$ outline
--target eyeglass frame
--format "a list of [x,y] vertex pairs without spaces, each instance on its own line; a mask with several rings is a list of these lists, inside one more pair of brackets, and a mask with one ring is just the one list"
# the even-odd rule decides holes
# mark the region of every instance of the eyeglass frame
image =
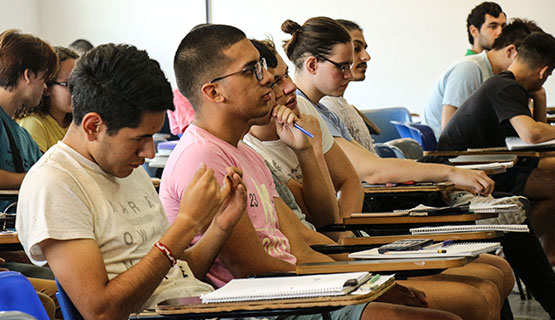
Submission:
[[69,86],[69,82],[65,81],[67,82],[65,82],[52,81],[47,83],[49,85],[59,85],[63,87],[67,87],[66,88]]
[[213,83],[236,74],[243,73],[248,72],[246,71],[252,72],[255,76],[258,82],[262,81],[264,76],[264,70],[268,70],[268,69],[265,57],[261,57],[259,61],[254,64],[246,67],[241,70],[222,76],[212,79],[209,83]]
[[[345,73],[352,69],[354,62],[346,63],[348,62],[342,63],[338,63],[327,58],[321,55],[316,55],[314,56],[318,59],[324,60],[332,64],[342,72]],[[345,67],[349,66],[348,67],[348,68]]]

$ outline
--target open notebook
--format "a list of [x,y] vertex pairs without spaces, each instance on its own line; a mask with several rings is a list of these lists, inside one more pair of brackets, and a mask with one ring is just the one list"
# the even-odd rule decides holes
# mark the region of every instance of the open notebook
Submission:
[[555,139],[535,144],[532,144],[524,142],[521,138],[517,137],[507,137],[505,140],[506,145],[508,150],[534,149],[551,149],[555,148]]
[[353,291],[373,277],[369,272],[355,272],[353,273],[342,273],[318,275],[301,276],[257,278],[251,279],[234,279],[222,287],[208,294],[201,295],[202,303],[210,303],[248,301],[281,299],[345,295]]
[[429,216],[448,215],[457,214],[480,213],[507,213],[516,212],[520,210],[519,206],[515,204],[493,204],[482,203],[478,204],[474,204],[449,207],[432,207],[423,205],[419,205],[411,209],[401,210],[397,210],[390,212],[379,212],[357,213],[352,213],[350,217],[384,217],[407,216]]
[[509,224],[507,225],[497,224],[495,225],[451,225],[428,227],[413,228],[409,229],[412,235],[434,234],[441,233],[449,233],[472,232],[500,231],[507,232],[529,232],[528,226],[524,224]]
[[349,258],[358,259],[408,259],[431,258],[442,258],[455,257],[474,256],[483,253],[494,251],[501,247],[499,242],[484,243],[482,242],[471,242],[467,243],[455,243],[444,246],[436,244],[424,247],[420,250],[402,251],[389,251],[385,253],[379,253],[377,248],[362,251],[349,254]]

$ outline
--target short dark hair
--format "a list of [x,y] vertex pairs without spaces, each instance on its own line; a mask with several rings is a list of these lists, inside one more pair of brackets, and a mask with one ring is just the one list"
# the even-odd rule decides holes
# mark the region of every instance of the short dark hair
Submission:
[[119,129],[127,127],[134,128],[139,126],[145,113],[150,112],[161,112],[174,109],[173,104],[173,97],[171,87],[160,67],[159,63],[148,56],[147,52],[130,45],[120,44],[106,44],[97,47],[89,51],[78,60],[70,76],[69,83],[69,88],[72,95],[73,109],[73,122],[78,126],[87,113],[94,112],[98,113],[106,124],[108,134],[116,134]]
[[[44,93],[38,106],[31,107],[24,105],[15,112],[14,117],[16,119],[20,119],[30,115],[36,113],[41,116],[44,116],[49,113],[50,109],[50,97]],[[75,59],[75,60],[79,58],[79,54],[73,50],[65,47],[55,46],[54,48],[56,52],[58,59],[58,64],[61,65],[61,63],[69,59]],[[52,86],[55,79],[58,76],[59,70],[58,71],[51,81],[47,82],[47,86]],[[71,120],[71,114],[66,115],[69,123]]]
[[196,26],[183,38],[176,51],[174,58],[174,70],[179,91],[189,100],[196,111],[199,106],[200,100],[200,87],[211,79],[220,76],[219,72],[232,61],[222,52],[244,38],[246,40],[246,35],[240,30],[232,26],[215,24],[205,24]]
[[544,31],[538,26],[533,21],[524,19],[514,18],[508,25],[503,28],[503,30],[497,39],[493,42],[492,50],[498,50],[512,44],[517,48],[519,47],[525,38],[534,32],[542,32]]
[[277,56],[276,58],[277,52],[275,46],[272,40],[269,39],[263,40],[250,39],[251,42],[258,51],[260,55],[260,57],[265,59],[268,68],[276,68],[278,63]]
[[305,54],[309,53],[314,56],[328,56],[336,44],[345,43],[350,43],[351,38],[346,29],[333,19],[326,17],[314,17],[309,19],[301,26],[297,23],[291,20],[287,20],[282,23],[281,28],[283,32],[291,34],[291,39],[284,41],[283,47],[288,58],[298,69],[302,67],[302,64],[305,58]]
[[78,39],[69,44],[69,48],[70,48],[76,51],[81,55],[94,48],[94,47],[91,42],[85,39]]
[[337,22],[343,26],[346,30],[350,32],[351,31],[358,30],[362,32],[363,32],[363,30],[358,24],[353,21],[344,19],[336,19]]
[[467,22],[466,26],[468,35],[468,39],[471,45],[475,44],[474,43],[474,39],[469,29],[471,25],[475,26],[479,30],[485,21],[485,17],[487,13],[488,14],[496,18],[500,16],[500,14],[504,14],[501,7],[497,3],[491,2],[484,2],[473,8],[467,18]]
[[524,61],[532,68],[547,66],[552,69],[555,67],[555,39],[552,35],[542,32],[534,32],[524,39],[524,40],[518,49],[517,59]]
[[25,34],[13,29],[4,31],[0,35],[0,86],[7,89],[12,89],[16,87],[19,78],[27,68],[36,75],[40,72],[45,72],[45,81],[51,80],[56,75],[58,66],[58,59],[53,47],[41,39],[30,34]]

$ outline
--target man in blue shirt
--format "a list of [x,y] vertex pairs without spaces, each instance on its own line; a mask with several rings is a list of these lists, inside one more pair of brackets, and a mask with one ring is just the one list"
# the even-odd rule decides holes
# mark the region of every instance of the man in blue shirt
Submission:
[[[55,76],[58,65],[58,60],[55,52],[49,44],[29,34],[22,34],[15,30],[6,30],[0,34],[0,152],[0,189],[18,189],[26,172],[38,159],[41,155],[39,148],[25,129],[21,128],[12,118],[17,109],[24,105],[35,106],[39,104],[42,94],[46,87],[45,82]],[[5,204],[0,203],[0,209],[4,209]]]

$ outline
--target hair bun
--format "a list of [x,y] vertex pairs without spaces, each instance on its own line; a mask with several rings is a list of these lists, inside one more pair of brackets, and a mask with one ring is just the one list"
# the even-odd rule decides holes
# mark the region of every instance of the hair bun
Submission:
[[297,23],[289,19],[288,19],[284,21],[281,26],[281,30],[284,32],[292,35],[293,34],[301,28],[301,26]]

